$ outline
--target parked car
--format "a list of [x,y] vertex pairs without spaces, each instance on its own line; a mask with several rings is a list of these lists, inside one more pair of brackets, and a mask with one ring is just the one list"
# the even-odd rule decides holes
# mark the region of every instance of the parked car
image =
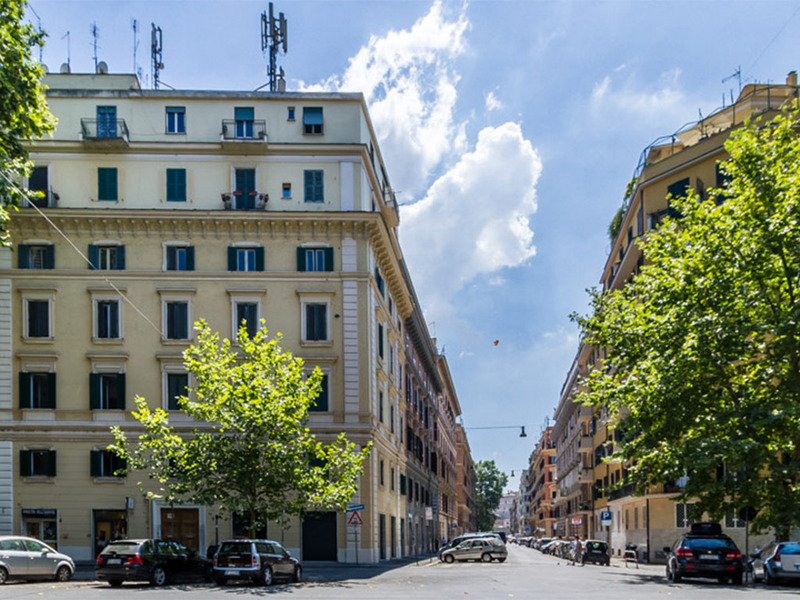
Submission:
[[608,566],[610,565],[610,558],[608,545],[605,541],[589,539],[582,542],[582,551],[581,564],[591,563],[602,564]]
[[664,548],[668,555],[666,570],[667,579],[676,583],[682,579],[692,577],[715,578],[722,583],[730,581],[737,585],[742,585],[744,566],[741,553],[732,539],[722,533],[720,525],[716,523],[694,523],[689,532],[684,534],[669,548]]
[[491,536],[485,537],[466,539],[456,546],[443,551],[441,555],[441,560],[448,563],[452,563],[457,560],[460,561],[473,560],[487,562],[491,562],[495,559],[503,563],[506,559],[508,554],[506,546],[499,537]]
[[34,538],[18,536],[0,536],[0,585],[11,579],[22,580],[45,579],[52,579],[56,581],[68,581],[74,575],[75,567],[72,558],[55,550],[46,544]]
[[474,532],[472,533],[465,533],[453,538],[440,547],[438,551],[438,556],[441,560],[444,551],[455,547],[465,540],[483,537],[494,537],[499,540],[500,538],[496,533],[490,532]]
[[150,539],[129,539],[109,542],[96,559],[96,575],[99,580],[107,581],[113,587],[121,586],[123,582],[148,582],[154,586],[162,586],[169,582],[187,581],[211,581],[211,561],[205,557],[181,544],[170,540]]
[[758,582],[763,581],[769,586],[784,581],[800,581],[800,541],[784,541],[782,542],[772,542],[760,551],[754,554],[752,562],[754,580]]
[[267,540],[236,539],[221,542],[213,560],[213,580],[219,585],[223,585],[230,580],[247,580],[267,586],[272,584],[274,579],[283,579],[295,582],[302,582],[302,566],[299,560],[293,557],[277,541]]

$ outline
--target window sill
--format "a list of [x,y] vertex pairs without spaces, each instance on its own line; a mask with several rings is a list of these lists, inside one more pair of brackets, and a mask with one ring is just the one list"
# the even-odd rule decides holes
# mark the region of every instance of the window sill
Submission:
[[118,476],[99,476],[93,477],[93,483],[100,484],[114,484],[118,485],[126,483],[126,477],[116,477]]
[[55,421],[55,410],[48,408],[22,408],[23,421]]
[[96,344],[105,345],[120,345],[124,344],[124,338],[104,338],[92,337],[92,343]]
[[27,343],[36,344],[51,344],[55,343],[54,337],[31,337],[23,336],[23,342]]
[[314,348],[314,347],[319,348],[333,348],[333,340],[317,341],[305,340],[301,340],[300,344],[302,348],[303,347]]
[[189,345],[193,343],[193,340],[190,338],[179,338],[181,339],[173,338],[162,338],[162,345],[174,345],[172,346],[180,345]]
[[44,475],[34,475],[22,477],[23,482],[28,483],[42,484],[40,483],[55,484],[55,477]]

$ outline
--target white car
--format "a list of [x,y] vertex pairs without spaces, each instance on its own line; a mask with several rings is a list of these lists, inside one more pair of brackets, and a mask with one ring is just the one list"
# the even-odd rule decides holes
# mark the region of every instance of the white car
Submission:
[[487,562],[491,562],[495,559],[503,563],[507,557],[507,549],[504,543],[497,537],[491,536],[489,537],[467,539],[454,547],[443,551],[441,555],[441,560],[448,563],[452,563],[457,560],[459,561],[472,560]]
[[73,576],[75,569],[74,561],[67,555],[58,552],[46,544],[36,539],[18,536],[0,536],[0,585],[11,579],[23,580],[44,579],[52,579],[56,581],[68,581]]

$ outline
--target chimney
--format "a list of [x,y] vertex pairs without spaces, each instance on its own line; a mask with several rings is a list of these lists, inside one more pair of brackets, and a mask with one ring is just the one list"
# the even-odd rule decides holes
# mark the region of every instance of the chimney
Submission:
[[792,71],[788,73],[786,80],[786,84],[792,86],[797,86],[798,82],[797,71]]

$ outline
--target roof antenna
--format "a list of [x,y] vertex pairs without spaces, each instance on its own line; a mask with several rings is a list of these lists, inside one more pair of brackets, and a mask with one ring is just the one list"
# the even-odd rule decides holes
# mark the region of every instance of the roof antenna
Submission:
[[95,73],[97,73],[98,62],[97,51],[97,44],[99,36],[99,30],[97,26],[96,27],[96,22],[93,22],[91,28],[91,34],[93,38],[94,60]]
[[135,18],[132,20],[133,40],[133,72],[136,73],[137,71],[137,51],[139,43],[137,35],[138,33],[138,22]]
[[151,75],[153,82],[153,89],[159,90],[160,78],[159,74],[160,70],[164,69],[164,65],[162,61],[162,31],[160,27],[156,27],[154,23],[151,23]]
[[723,84],[731,79],[736,78],[738,82],[738,92],[741,93],[742,86],[741,73],[741,68],[742,67],[738,66],[734,73],[727,77],[721,80]]
[[[277,68],[277,56],[280,47],[285,55],[287,51],[287,22],[284,13],[280,12],[277,18],[273,15],[273,2],[269,2],[269,13],[264,12],[261,16],[261,38],[262,52],[269,50],[268,76],[270,92],[285,92],[285,73],[283,68]],[[260,86],[256,91],[264,87]]]

